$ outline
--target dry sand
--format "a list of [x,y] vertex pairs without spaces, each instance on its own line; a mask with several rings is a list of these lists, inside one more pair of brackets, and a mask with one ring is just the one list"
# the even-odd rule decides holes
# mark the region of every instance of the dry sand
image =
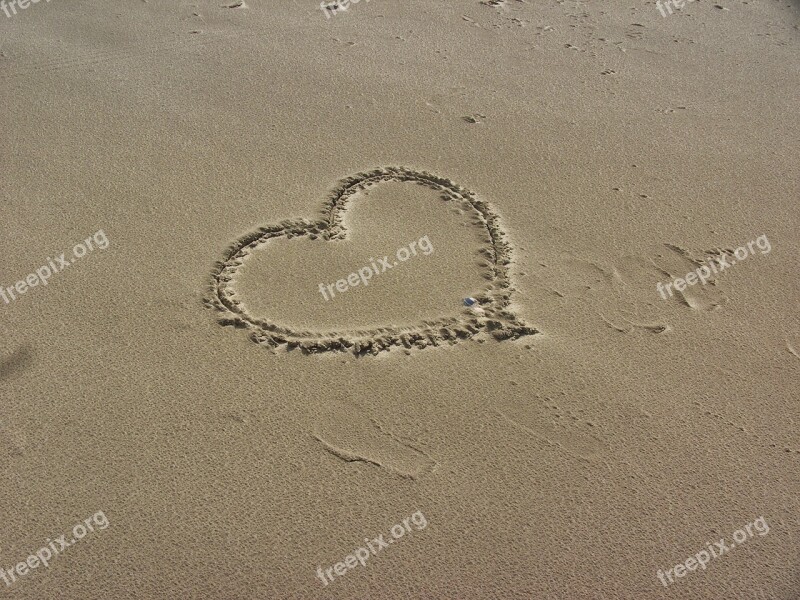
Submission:
[[[0,461],[0,568],[11,569],[88,517],[96,528],[45,565],[21,566],[0,597],[23,599],[486,598],[795,600],[800,597],[800,352],[798,250],[800,48],[797,3],[784,0],[693,2],[663,18],[653,2],[364,0],[328,19],[313,0],[224,2],[75,2],[52,0],[0,15],[1,239],[0,286],[10,287],[75,245],[101,230],[108,242],[7,304],[0,298]],[[434,248],[326,301],[318,290],[424,236]],[[664,300],[655,287],[705,265],[710,256],[737,264]],[[405,520],[405,534],[358,566],[323,573]],[[674,567],[716,542],[746,535],[746,541],[679,578]],[[353,191],[333,218],[335,195],[377,169],[387,180]],[[769,241],[740,261],[727,254],[762,236]],[[432,174],[430,186],[402,179],[407,172]],[[462,306],[464,296],[479,297],[483,316]],[[658,569],[675,579],[663,586]]]

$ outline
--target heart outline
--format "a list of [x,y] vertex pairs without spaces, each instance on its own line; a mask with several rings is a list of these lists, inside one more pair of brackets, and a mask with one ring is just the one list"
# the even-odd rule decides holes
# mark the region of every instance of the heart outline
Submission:
[[[372,354],[398,346],[424,348],[471,338],[487,330],[496,340],[513,339],[539,332],[525,324],[510,308],[512,287],[508,272],[512,249],[499,223],[499,217],[486,202],[477,198],[476,194],[448,179],[426,172],[403,167],[382,167],[342,179],[323,205],[322,218],[316,221],[289,219],[277,224],[264,226],[241,236],[229,246],[222,260],[215,263],[206,305],[223,313],[218,319],[219,324],[251,330],[250,338],[257,343],[274,348],[285,344],[288,349],[299,348],[305,353],[332,351],[350,351],[357,355]],[[442,200],[467,202],[486,230],[491,244],[482,251],[489,256],[489,267],[492,273],[487,290],[476,297],[486,317],[442,317],[414,326],[324,332],[300,331],[248,314],[233,290],[233,277],[248,255],[272,238],[306,236],[327,241],[346,238],[347,229],[342,222],[349,196],[386,181],[415,182],[443,193]]]

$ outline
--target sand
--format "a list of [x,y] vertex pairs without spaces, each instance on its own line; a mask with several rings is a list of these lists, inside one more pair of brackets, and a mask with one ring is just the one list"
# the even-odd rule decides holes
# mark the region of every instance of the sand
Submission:
[[[1,285],[0,345],[0,596],[20,599],[487,598],[795,600],[800,597],[800,464],[798,227],[800,74],[797,2],[771,0],[691,2],[663,17],[653,2],[364,0],[327,17],[316,2],[72,2],[52,0],[0,15],[0,193]],[[374,262],[381,272],[354,285],[346,279]],[[48,567],[35,554],[51,547]]]

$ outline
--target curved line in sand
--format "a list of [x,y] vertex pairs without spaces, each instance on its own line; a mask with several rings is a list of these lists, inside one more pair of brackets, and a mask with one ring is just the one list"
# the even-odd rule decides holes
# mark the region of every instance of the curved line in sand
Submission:
[[[486,202],[477,198],[475,194],[450,180],[425,172],[402,167],[384,167],[346,178],[336,187],[324,204],[321,219],[313,222],[303,219],[296,219],[262,227],[243,235],[230,246],[223,259],[217,263],[212,274],[211,296],[206,303],[223,313],[219,319],[220,324],[250,329],[252,341],[272,347],[285,344],[290,348],[297,347],[305,352],[350,351],[356,354],[377,353],[395,346],[423,348],[470,338],[486,330],[497,340],[514,338],[539,333],[519,319],[510,308],[511,283],[507,268],[511,261],[511,248],[501,227],[499,217]],[[485,249],[490,256],[491,289],[477,297],[486,317],[475,316],[443,317],[410,327],[384,327],[366,330],[322,331],[300,331],[251,315],[236,296],[233,283],[236,272],[246,257],[272,238],[306,236],[316,239],[320,237],[327,241],[346,238],[347,230],[342,221],[349,198],[356,193],[376,184],[389,181],[415,182],[441,192],[443,200],[469,203],[488,235],[490,243]]]

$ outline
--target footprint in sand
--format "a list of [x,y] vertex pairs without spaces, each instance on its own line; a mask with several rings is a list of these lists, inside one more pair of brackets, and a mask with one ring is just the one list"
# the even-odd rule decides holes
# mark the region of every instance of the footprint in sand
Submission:
[[342,404],[329,407],[317,426],[313,436],[329,454],[345,462],[362,463],[380,468],[404,478],[415,479],[434,470],[437,466],[437,462],[410,440],[404,440],[387,429],[374,419],[368,417],[362,409],[351,404]]
[[[538,306],[550,306],[552,310],[563,311],[565,302],[574,307],[584,306],[594,325],[625,333],[661,334],[672,330],[666,318],[677,305],[702,313],[721,309],[729,299],[719,288],[719,275],[712,274],[704,285],[697,284],[678,291],[672,288],[672,294],[664,298],[659,292],[656,284],[669,282],[690,272],[728,251],[710,251],[698,256],[676,245],[660,244],[635,255],[621,256],[610,261],[578,256],[566,252],[545,262],[541,262],[529,273],[533,278],[533,302]],[[602,313],[593,307],[606,305]],[[543,312],[542,319],[547,322],[547,314]]]

